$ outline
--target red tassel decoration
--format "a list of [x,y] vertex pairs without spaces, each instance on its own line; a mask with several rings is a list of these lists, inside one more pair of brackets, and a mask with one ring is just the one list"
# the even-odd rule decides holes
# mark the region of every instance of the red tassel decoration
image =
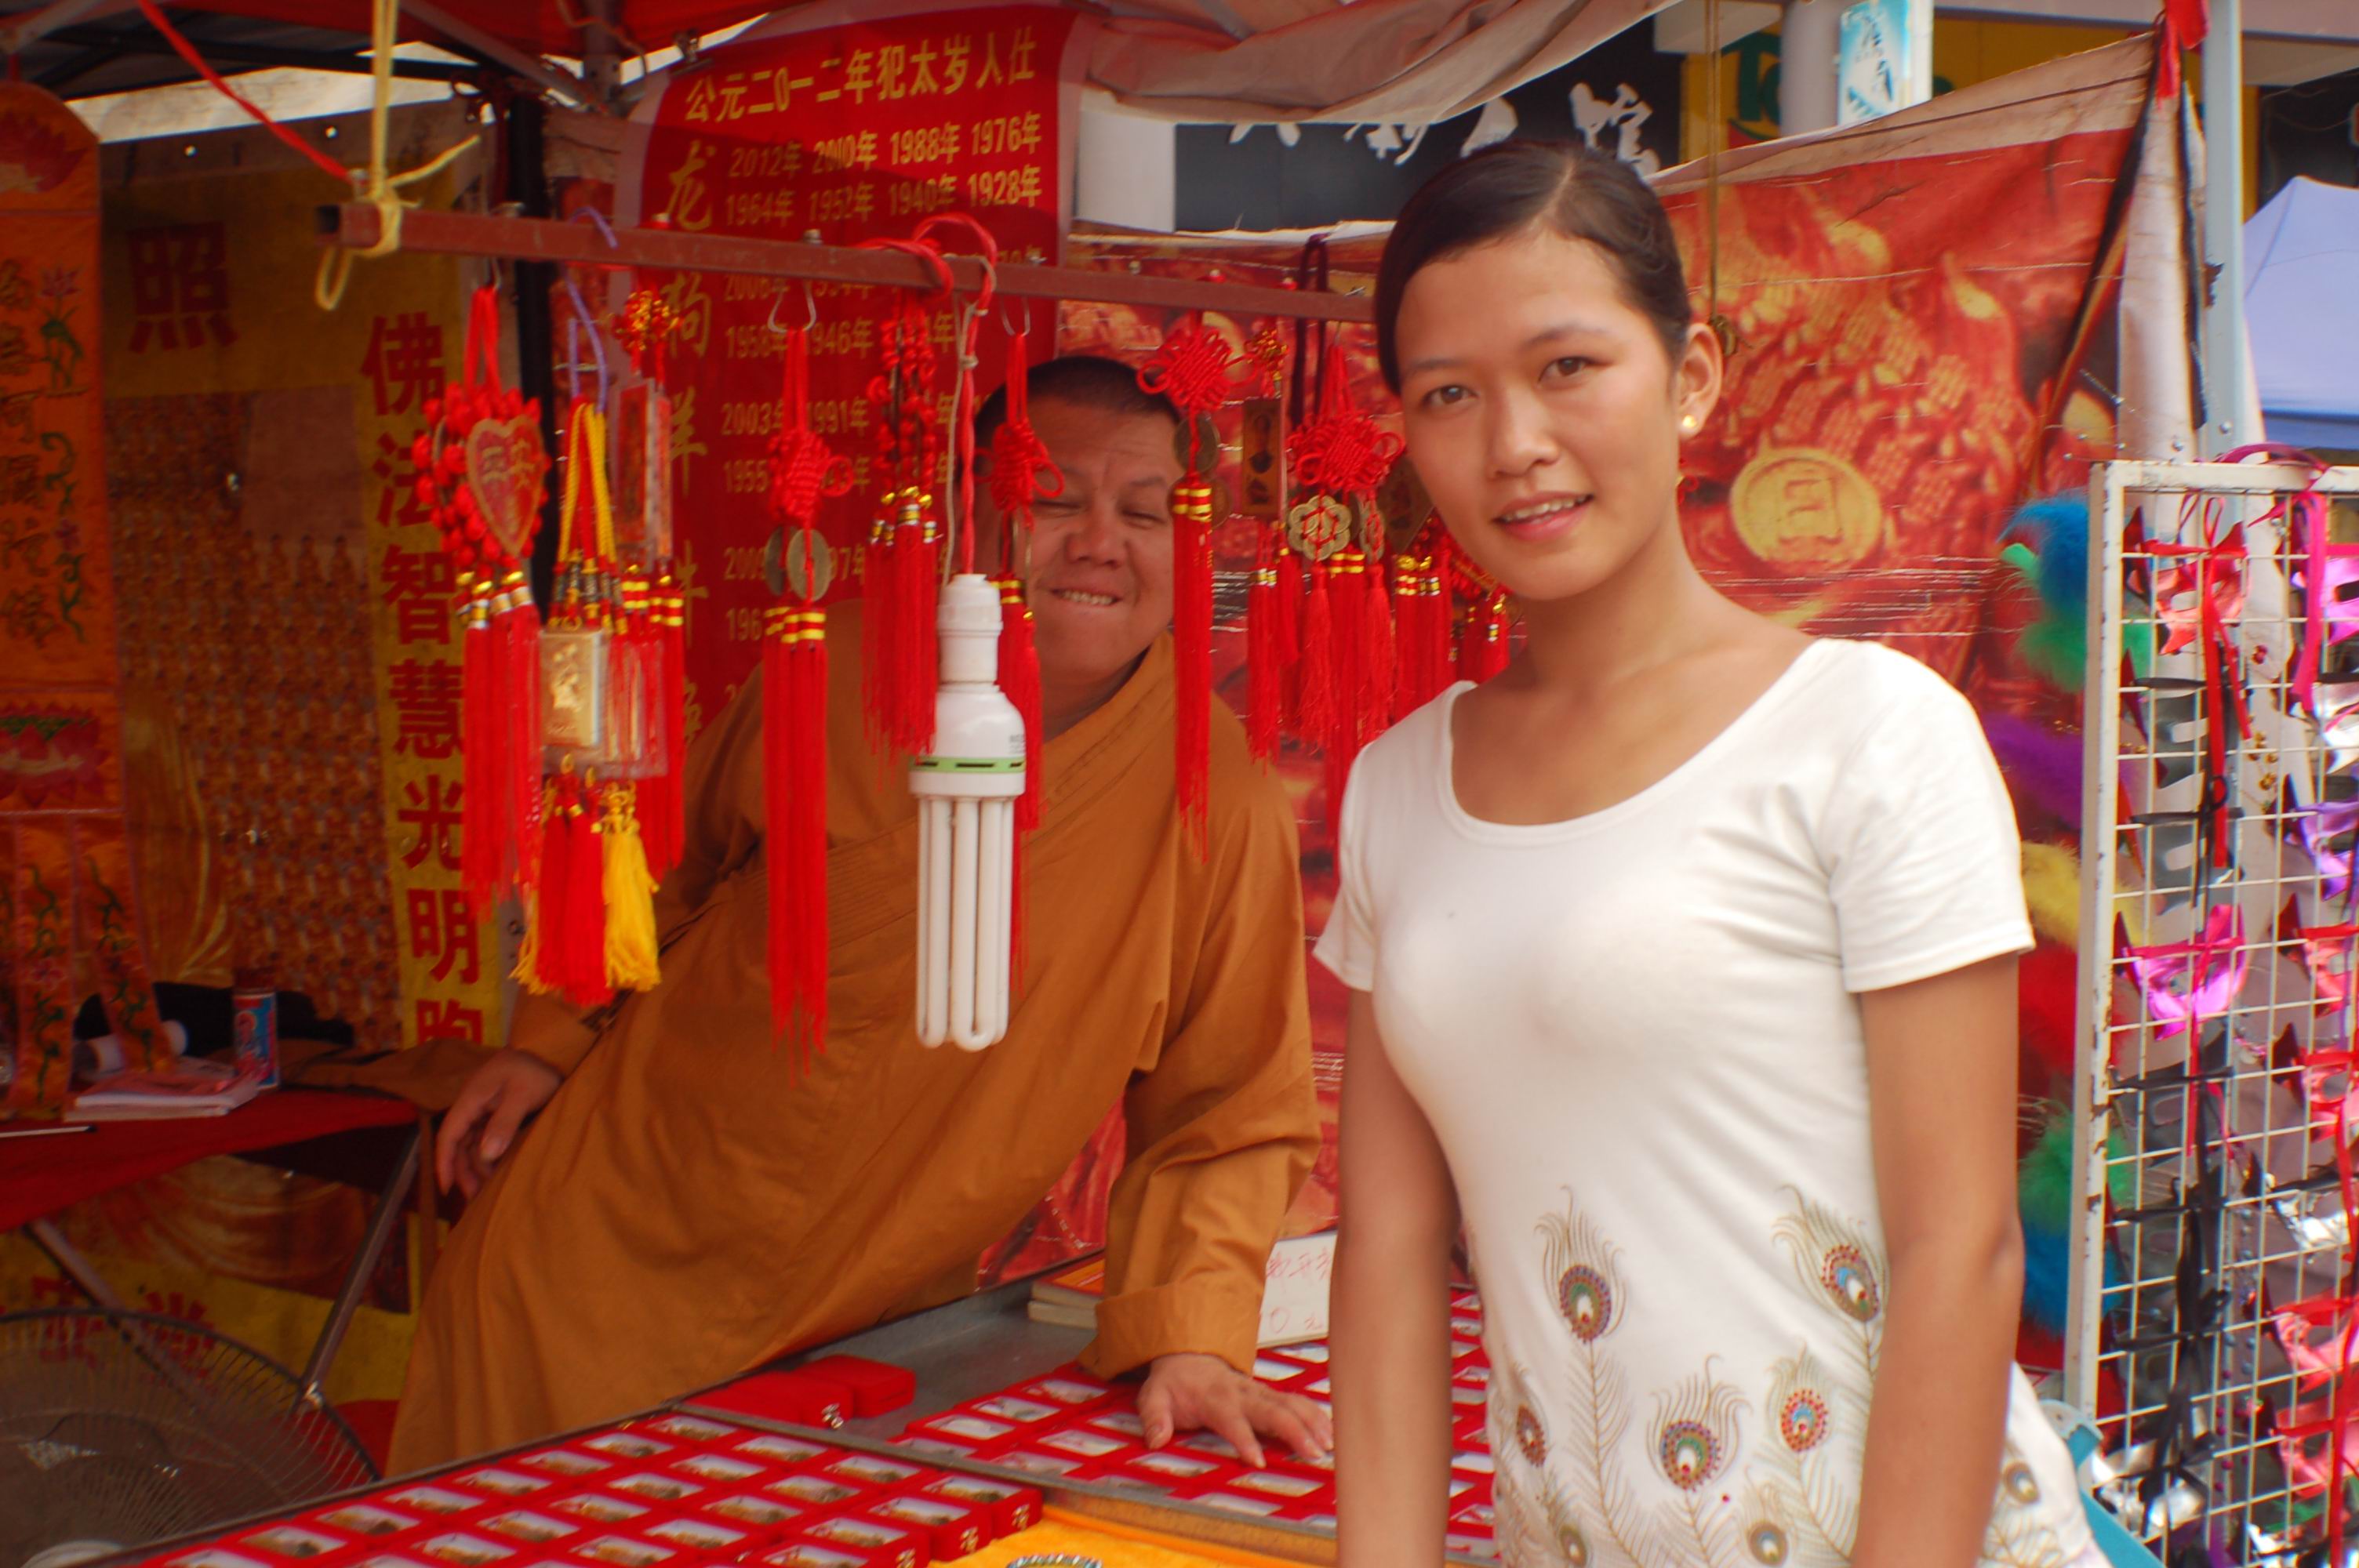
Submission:
[[[1300,559],[1281,536],[1276,543],[1277,575],[1276,601],[1278,618],[1273,641],[1277,659],[1285,659],[1286,651],[1299,650],[1304,644],[1305,585]],[[1277,676],[1282,711],[1281,732],[1302,735],[1299,679],[1301,665],[1299,658],[1286,661],[1286,669]]]
[[1286,665],[1281,650],[1291,649],[1291,643],[1284,639],[1284,613],[1279,603],[1280,579],[1274,533],[1266,528],[1259,530],[1255,573],[1248,597],[1247,623],[1248,708],[1247,730],[1249,749],[1255,759],[1266,762],[1278,753],[1286,714]]
[[1364,605],[1365,618],[1360,697],[1358,744],[1364,746],[1375,738],[1390,723],[1398,679],[1397,634],[1391,611],[1391,595],[1384,582],[1382,556],[1371,552],[1365,558],[1364,568],[1366,578]]
[[521,570],[512,571],[505,591],[495,602],[494,630],[504,664],[496,687],[506,716],[504,745],[498,754],[498,766],[505,772],[505,845],[511,862],[503,874],[513,875],[519,888],[527,892],[538,886],[542,872],[544,796],[541,782],[542,746],[539,701],[539,616]]
[[605,947],[606,906],[603,892],[603,853],[595,804],[587,786],[578,789],[564,821],[569,894],[560,916],[565,1000],[584,1008],[601,1005],[611,999],[614,991],[607,980]]
[[567,798],[572,776],[569,773],[550,782],[544,807],[538,813],[541,819],[539,872],[525,949],[520,957],[520,969],[533,989],[545,993],[562,993],[567,983],[561,932],[574,877],[567,816]]
[[827,1019],[828,913],[826,892],[826,710],[827,659],[823,610],[779,607],[771,611],[771,633],[764,647],[764,774],[769,928],[767,937],[774,1039],[792,1042],[799,1069],[808,1070],[812,1054],[824,1046]]
[[[814,601],[821,586],[806,578],[796,588],[800,605],[773,607],[763,653],[765,849],[773,1040],[791,1040],[800,1071],[825,1044],[830,937],[827,891],[827,655],[824,610]],[[821,547],[812,526],[821,497],[843,493],[851,482],[845,467],[809,427],[808,334],[799,328],[786,334],[779,431],[771,443],[770,505],[788,534],[804,534],[804,560],[816,563]],[[869,588],[876,611],[896,611],[901,607],[878,588],[884,574],[901,568],[891,542],[881,527],[872,537],[869,558],[879,563]],[[876,642],[883,614],[871,614],[865,628],[872,673],[886,650]],[[865,695],[872,726],[881,716],[873,702],[881,693],[873,680]]]
[[1016,834],[1013,847],[1011,925],[1011,985],[1019,989],[1026,964],[1025,837],[1039,826],[1043,786],[1041,759],[1044,736],[1041,677],[1033,629],[1033,617],[1024,598],[1022,585],[1012,577],[1000,580],[1003,622],[997,653],[998,686],[1021,717],[1026,744],[1026,784],[1015,812]]
[[1209,747],[1213,581],[1212,553],[1212,488],[1191,471],[1174,490],[1174,600],[1176,794],[1180,810],[1198,855],[1206,852],[1209,815]]
[[502,664],[491,617],[491,598],[487,585],[474,584],[468,589],[462,640],[462,694],[463,714],[462,796],[462,882],[475,919],[484,919],[497,900],[509,854],[507,802],[501,792],[506,727],[498,685]]
[[1137,374],[1141,389],[1169,397],[1180,413],[1190,440],[1187,474],[1172,492],[1175,535],[1174,599],[1176,796],[1193,847],[1200,856],[1206,852],[1209,806],[1209,749],[1212,617],[1212,487],[1200,476],[1196,446],[1202,418],[1225,400],[1231,384],[1233,353],[1224,336],[1205,325],[1199,311],[1185,328],[1168,336]]
[[1462,645],[1461,661],[1461,678],[1478,684],[1487,681],[1504,671],[1508,662],[1507,617],[1505,595],[1493,595],[1486,603],[1470,614]]
[[1329,586],[1330,569],[1324,563],[1314,563],[1309,568],[1310,582],[1299,624],[1297,734],[1308,744],[1324,747],[1334,728],[1335,698],[1333,670],[1333,598]]

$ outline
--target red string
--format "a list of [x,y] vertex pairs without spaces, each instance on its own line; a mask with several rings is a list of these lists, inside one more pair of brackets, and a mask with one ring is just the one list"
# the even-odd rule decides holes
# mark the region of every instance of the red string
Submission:
[[171,25],[155,0],[138,0],[139,6],[147,20],[165,38],[178,55],[211,86],[231,100],[277,138],[339,182],[350,183],[353,173],[272,119],[267,114],[229,84],[207,63],[187,38]]

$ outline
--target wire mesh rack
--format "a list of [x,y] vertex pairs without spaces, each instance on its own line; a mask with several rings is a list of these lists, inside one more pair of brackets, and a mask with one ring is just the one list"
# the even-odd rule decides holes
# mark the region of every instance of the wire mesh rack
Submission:
[[2091,645],[2085,695],[2082,948],[2074,1150],[2079,1180],[2065,1368],[2067,1397],[2100,1420],[2100,1497],[2167,1559],[2294,1566],[2352,1530],[2359,1443],[2359,1387],[2343,1370],[2358,1326],[2351,1217],[2359,1201],[2349,1156],[2354,949],[2359,940],[2352,829],[2359,825],[2359,470],[2276,460],[2248,463],[2110,463],[2093,470],[2090,493]]

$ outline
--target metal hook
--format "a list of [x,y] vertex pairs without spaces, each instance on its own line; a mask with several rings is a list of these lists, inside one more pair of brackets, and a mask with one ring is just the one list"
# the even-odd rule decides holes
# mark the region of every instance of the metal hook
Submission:
[[1010,336],[1029,336],[1032,329],[1032,298],[1027,296],[1023,298],[1025,304],[1023,325],[1019,330],[1009,318],[1006,308],[1006,297],[1003,295],[999,302],[997,314],[1003,330]]
[[[807,332],[816,327],[818,319],[815,298],[809,283],[805,282],[802,288],[807,307],[807,320],[801,330]],[[783,291],[775,294],[766,322],[767,330],[775,334],[783,335],[791,329],[782,326],[778,320],[778,306]]]

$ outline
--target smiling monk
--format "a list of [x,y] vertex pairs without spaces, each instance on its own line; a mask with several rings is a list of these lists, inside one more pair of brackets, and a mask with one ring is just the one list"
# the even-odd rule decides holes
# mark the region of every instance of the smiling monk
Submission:
[[[390,1457],[403,1472],[632,1411],[949,1294],[1050,1186],[1116,1102],[1126,1113],[1129,1159],[1112,1196],[1107,1292],[1084,1364],[1105,1377],[1148,1368],[1140,1408],[1153,1438],[1207,1425],[1259,1461],[1258,1432],[1316,1454],[1331,1440],[1324,1410],[1251,1380],[1266,1257],[1316,1149],[1295,827],[1281,790],[1249,761],[1241,725],[1214,702],[1209,853],[1190,849],[1174,807],[1171,488],[1180,479],[1175,412],[1114,361],[1074,357],[1038,365],[1028,379],[1034,424],[1064,476],[1061,493],[1040,503],[1029,577],[1045,704],[1042,822],[1027,843],[1029,962],[1007,1038],[983,1054],[922,1048],[913,1028],[917,822],[900,768],[882,766],[863,740],[857,611],[830,614],[830,1031],[808,1076],[773,1045],[766,978],[759,680],[749,682],[695,744],[689,767],[687,856],[658,893],[663,983],[587,1017],[544,998],[520,1000],[508,1046],[475,1071],[446,1116],[437,1149],[440,1174],[473,1198],[428,1289]],[[979,422],[983,448],[999,418],[995,398]]]

